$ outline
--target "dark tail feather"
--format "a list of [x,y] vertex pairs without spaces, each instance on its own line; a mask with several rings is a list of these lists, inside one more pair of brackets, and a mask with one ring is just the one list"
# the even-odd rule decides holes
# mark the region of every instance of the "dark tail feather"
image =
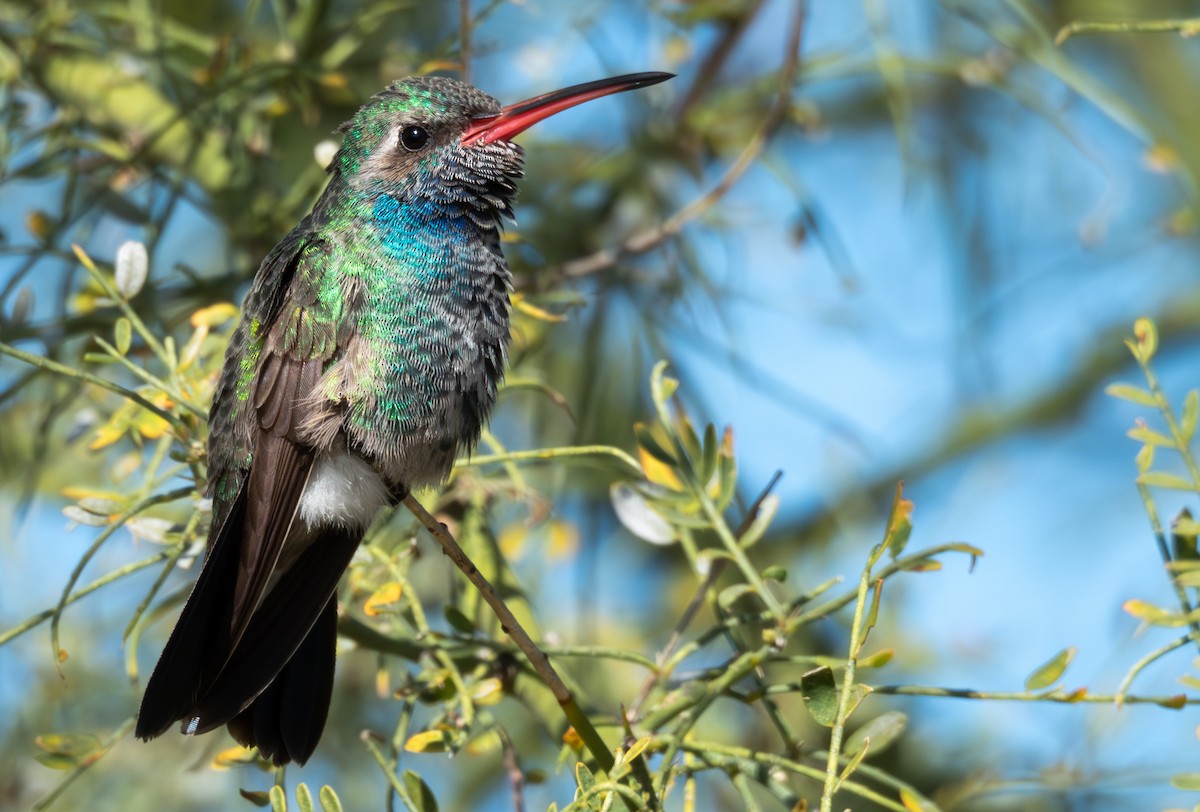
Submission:
[[293,761],[302,765],[310,758],[316,747],[327,719],[334,675],[337,628],[336,600],[331,597],[302,644],[285,667],[264,692],[248,707],[227,723],[232,736],[245,747],[257,747],[261,755],[278,766]]
[[[337,584],[361,540],[362,530],[329,529],[312,541],[296,561],[281,576],[256,611],[234,651],[215,680],[191,710],[187,733],[203,733],[230,722],[262,695],[302,646],[319,619],[329,622],[329,609]],[[317,635],[313,647],[333,648],[328,641],[336,638],[336,629],[328,632],[328,627]],[[279,686],[283,707],[289,707],[286,682]]]
[[138,715],[135,733],[138,738],[148,740],[159,736],[193,708],[203,688],[212,681],[231,653],[230,634],[234,592],[239,564],[239,546],[232,538],[232,533],[240,533],[245,513],[245,495],[241,492],[231,507],[216,539],[206,554],[200,573],[178,621],[147,684]]

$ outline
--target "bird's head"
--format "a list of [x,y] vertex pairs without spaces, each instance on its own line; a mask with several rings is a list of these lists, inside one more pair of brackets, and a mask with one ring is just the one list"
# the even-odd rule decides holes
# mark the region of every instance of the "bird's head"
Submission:
[[386,194],[406,199],[425,199],[436,204],[461,205],[508,214],[516,180],[522,175],[523,150],[510,140],[535,123],[568,108],[599,97],[662,82],[672,76],[666,73],[641,73],[610,78],[567,88],[504,107],[494,98],[468,84],[444,77],[414,77],[397,81],[376,96],[341,127],[345,140],[330,168],[352,188],[369,195]]

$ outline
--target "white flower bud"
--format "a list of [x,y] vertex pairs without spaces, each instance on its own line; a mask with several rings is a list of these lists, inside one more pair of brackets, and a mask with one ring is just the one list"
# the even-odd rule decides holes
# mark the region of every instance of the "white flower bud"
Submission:
[[326,169],[333,160],[338,150],[338,146],[336,142],[330,139],[325,139],[315,145],[313,152],[314,158],[316,162],[322,169]]
[[118,248],[115,263],[115,281],[118,292],[126,299],[132,299],[143,287],[148,274],[148,256],[146,247],[143,243],[136,241],[126,241]]

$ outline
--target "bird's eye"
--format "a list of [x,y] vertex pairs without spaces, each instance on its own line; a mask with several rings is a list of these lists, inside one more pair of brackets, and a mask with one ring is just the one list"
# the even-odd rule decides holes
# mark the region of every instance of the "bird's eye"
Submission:
[[405,149],[409,151],[417,151],[423,148],[427,144],[429,137],[427,132],[424,128],[414,125],[409,125],[404,128],[400,135],[400,142]]

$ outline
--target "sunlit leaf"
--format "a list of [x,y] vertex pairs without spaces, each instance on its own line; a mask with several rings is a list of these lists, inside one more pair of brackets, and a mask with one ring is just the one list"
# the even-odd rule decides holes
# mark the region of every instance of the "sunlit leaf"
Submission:
[[889,663],[894,657],[895,650],[887,647],[876,652],[858,658],[857,663],[859,668],[875,668],[882,667]]
[[1151,407],[1156,407],[1158,403],[1156,397],[1149,391],[1133,385],[1121,383],[1115,383],[1106,387],[1105,392],[1110,396],[1140,405]]
[[1035,669],[1026,679],[1024,685],[1026,691],[1035,691],[1044,689],[1056,683],[1076,656],[1077,647],[1067,647],[1060,651],[1047,661]]
[[343,807],[339,797],[330,785],[323,785],[318,794],[318,798],[324,812],[343,812]]
[[295,794],[299,812],[313,812],[314,809],[311,794],[306,784],[302,782],[296,785]]
[[1192,388],[1185,397],[1181,421],[1181,429],[1185,442],[1190,440],[1194,436],[1197,425],[1197,420],[1200,415],[1200,392]]
[[378,586],[364,604],[363,611],[369,617],[374,617],[384,612],[387,608],[399,601],[402,593],[402,588],[400,583],[393,581]]
[[1150,318],[1138,318],[1134,326],[1134,333],[1139,360],[1146,362],[1150,361],[1157,352],[1158,344],[1158,333],[1156,325]]
[[1195,490],[1193,483],[1181,476],[1161,471],[1151,471],[1137,476],[1137,482],[1146,486],[1188,491]]
[[511,295],[511,302],[514,310],[536,320],[548,323],[560,323],[568,320],[565,315],[553,313],[533,304],[521,293],[516,292]]
[[503,682],[499,679],[494,677],[490,677],[479,681],[472,686],[471,694],[475,704],[488,706],[499,704],[503,699],[505,694]]
[[132,336],[132,329],[130,321],[126,318],[122,317],[117,320],[114,326],[114,345],[119,353],[123,355],[127,354],[131,346]]
[[257,760],[257,754],[255,750],[236,745],[220,751],[214,756],[210,763],[211,768],[217,770],[226,770],[233,767],[252,763]]
[[240,311],[236,306],[230,303],[219,303],[196,310],[190,317],[190,323],[192,327],[197,328],[205,327],[214,328],[238,317]]
[[448,750],[452,741],[451,735],[447,730],[436,728],[418,733],[412,736],[405,742],[404,749],[409,752],[418,753],[433,753],[444,752]]
[[672,452],[663,445],[648,426],[639,422],[634,425],[635,436],[639,447],[663,464],[673,467],[678,465],[679,461]]
[[673,466],[665,463],[651,454],[644,448],[639,445],[637,449],[640,467],[649,482],[669,488],[676,491],[682,491],[684,487],[677,475]]
[[1174,439],[1160,432],[1150,429],[1143,421],[1138,420],[1135,426],[1127,432],[1127,436],[1136,441],[1153,446],[1169,448],[1174,448],[1176,445]]
[[43,752],[35,754],[35,759],[44,766],[53,769],[62,770],[73,769],[95,758],[103,751],[103,745],[99,738],[94,735],[85,733],[62,733],[60,734],[45,734],[35,737],[33,744]]
[[1190,620],[1189,616],[1167,610],[1144,601],[1136,599],[1126,600],[1122,606],[1123,610],[1134,617],[1147,623],[1158,626],[1175,627],[1186,625]]

